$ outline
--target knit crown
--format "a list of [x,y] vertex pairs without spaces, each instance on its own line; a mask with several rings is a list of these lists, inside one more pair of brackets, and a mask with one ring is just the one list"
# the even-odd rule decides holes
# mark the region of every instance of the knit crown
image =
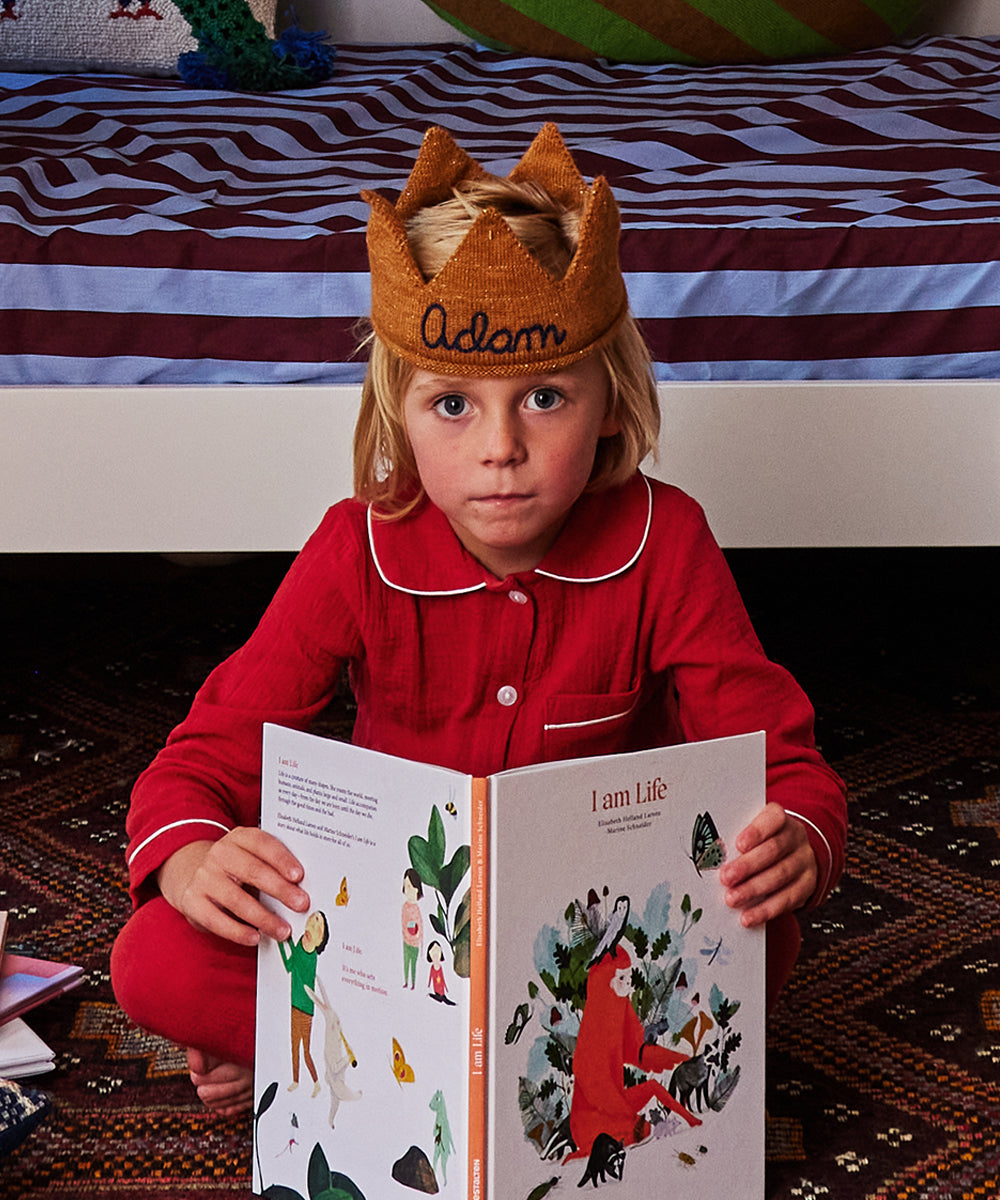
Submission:
[[362,192],[371,209],[367,235],[371,276],[373,326],[378,337],[396,354],[422,368],[441,372],[506,376],[559,369],[590,354],[610,338],[627,311],[627,295],[618,260],[619,214],[612,192],[603,176],[587,186],[554,124],[545,124],[507,178],[516,182],[535,181],[566,209],[581,209],[578,247],[563,278],[555,279],[520,241],[497,210],[485,208],[441,271],[426,281],[411,254],[405,222],[418,210],[449,200],[458,184],[487,175],[483,168],[458,147],[448,133],[437,126],[428,130],[405,188],[394,206],[379,193]]

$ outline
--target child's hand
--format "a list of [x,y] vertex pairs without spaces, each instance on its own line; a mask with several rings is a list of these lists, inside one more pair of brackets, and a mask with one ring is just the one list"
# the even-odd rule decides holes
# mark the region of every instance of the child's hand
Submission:
[[308,910],[309,896],[298,886],[304,875],[302,866],[280,840],[258,829],[238,827],[216,842],[198,841],[180,848],[161,866],[157,877],[162,895],[194,926],[246,947],[259,944],[262,935],[284,942],[293,933],[287,922],[260,904],[256,894],[266,894],[298,913]]
[[779,804],[769,803],[737,837],[735,847],[740,855],[720,868],[719,878],[726,889],[725,901],[730,907],[741,910],[741,923],[746,927],[759,926],[784,912],[798,909],[808,901],[816,889],[818,878],[817,863],[802,822],[787,814]]

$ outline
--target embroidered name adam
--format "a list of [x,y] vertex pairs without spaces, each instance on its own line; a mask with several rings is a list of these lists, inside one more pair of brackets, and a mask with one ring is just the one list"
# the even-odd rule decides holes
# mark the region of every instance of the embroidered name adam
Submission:
[[484,352],[502,355],[513,355],[524,349],[531,354],[536,348],[544,351],[550,340],[557,346],[561,346],[567,337],[567,330],[551,325],[532,324],[513,331],[505,327],[491,329],[488,315],[481,311],[474,313],[468,326],[452,334],[448,327],[448,319],[445,307],[438,302],[427,306],[421,322],[421,339],[430,350],[439,348],[465,354]]

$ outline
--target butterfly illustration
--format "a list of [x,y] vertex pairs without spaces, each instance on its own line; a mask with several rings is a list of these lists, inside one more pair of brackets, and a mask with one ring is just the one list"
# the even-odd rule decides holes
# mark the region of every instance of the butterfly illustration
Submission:
[[349,900],[349,895],[346,876],[342,878],[339,891],[335,901],[336,906],[341,907],[347,907]]
[[392,1060],[393,1072],[398,1084],[414,1082],[415,1076],[413,1069],[407,1062],[402,1047],[394,1036],[392,1040],[393,1053]]
[[719,868],[725,860],[725,848],[711,815],[707,811],[696,816],[692,832],[690,857],[700,877],[702,870]]
[[517,1042],[523,1032],[531,1014],[528,1003],[520,1003],[515,1010],[514,1017],[505,1032],[505,1044],[513,1044]]

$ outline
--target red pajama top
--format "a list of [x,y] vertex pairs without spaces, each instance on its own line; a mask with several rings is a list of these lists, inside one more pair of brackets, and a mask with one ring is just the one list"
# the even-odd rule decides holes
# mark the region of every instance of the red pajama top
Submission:
[[700,507],[678,489],[636,475],[620,488],[581,497],[547,555],[536,569],[497,580],[465,550],[438,509],[426,502],[409,518],[384,522],[359,501],[349,499],[331,508],[294,563],[250,640],[207,678],[186,718],[135,786],[128,822],[130,879],[137,904],[156,891],[151,878],[166,858],[188,841],[220,838],[229,828],[258,825],[262,723],[307,728],[331,697],[346,661],[358,707],[353,741],[372,749],[480,775],[532,763],[767,730],[767,795],[804,821],[818,859],[820,881],[813,902],[820,902],[841,875],[846,824],[843,786],[814,748],[812,707],[789,673],[766,658]]

